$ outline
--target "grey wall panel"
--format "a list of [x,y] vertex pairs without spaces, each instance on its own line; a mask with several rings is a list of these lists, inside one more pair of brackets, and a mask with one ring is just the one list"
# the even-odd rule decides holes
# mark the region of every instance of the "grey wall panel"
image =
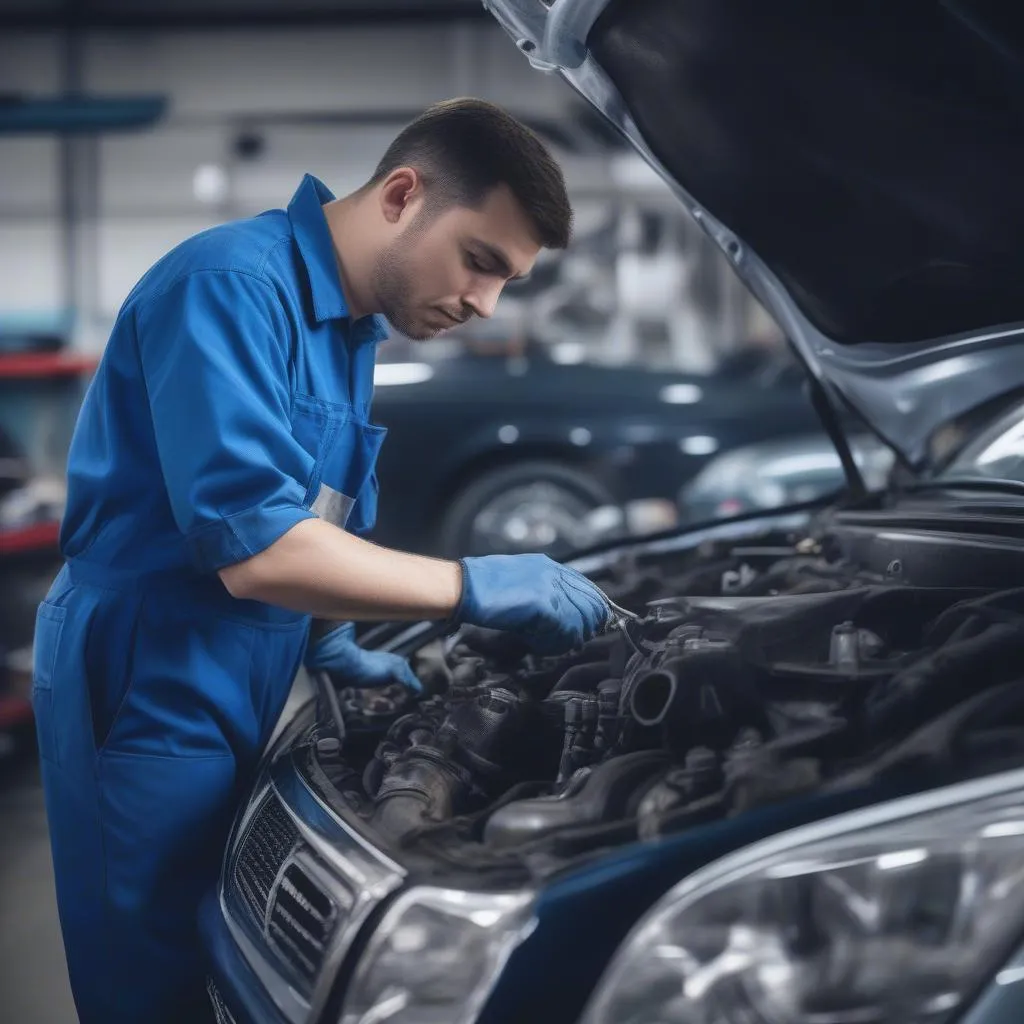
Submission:
[[285,204],[297,186],[303,173],[310,172],[321,178],[336,195],[345,195],[364,184],[395,134],[394,127],[365,127],[349,126],[327,127],[277,126],[263,132],[266,149],[258,161],[235,163],[232,168],[233,194],[239,209],[252,212]]
[[0,93],[51,93],[57,90],[61,84],[59,39],[53,33],[0,30]]
[[[132,286],[151,263],[182,238],[214,223],[286,204],[305,170],[318,175],[339,195],[362,185],[400,125],[333,123],[331,118],[418,110],[430,102],[455,95],[478,95],[539,118],[563,118],[571,95],[558,80],[534,73],[496,25],[488,21],[447,24],[220,30],[102,31],[84,38],[84,88],[100,95],[166,94],[170,101],[167,118],[148,132],[100,136],[95,145],[95,194],[88,192],[77,250],[80,274],[74,292],[79,305],[75,342],[87,348],[101,348],[111,321]],[[63,288],[57,142],[52,139],[0,141],[0,312],[27,304],[62,306]],[[0,34],[0,90],[53,95],[60,87],[58,37],[23,32]],[[600,191],[608,186],[607,166],[601,160],[567,157],[564,162],[571,188]],[[206,203],[196,190],[196,175],[212,168],[227,182],[223,202]],[[232,146],[242,129],[258,132],[264,147],[256,160],[241,159]]]
[[88,45],[86,78],[92,88],[106,92],[166,92],[172,96],[174,113],[182,116],[217,113],[359,110],[389,108],[398,105],[425,104],[448,95],[449,76],[445,61],[448,33],[446,26],[424,27],[331,29],[225,32],[173,32],[93,35]]
[[99,203],[101,216],[122,217],[169,213],[205,216],[208,212],[195,194],[194,181],[197,169],[205,165],[225,163],[228,152],[228,131],[218,126],[175,128],[158,127],[150,132],[100,137]]
[[62,241],[58,223],[53,218],[26,219],[2,223],[0,227],[0,321],[12,316],[49,317],[58,313],[63,307],[63,280],[61,250]]
[[41,218],[55,218],[59,212],[58,144],[56,138],[0,136],[0,223],[6,219]]

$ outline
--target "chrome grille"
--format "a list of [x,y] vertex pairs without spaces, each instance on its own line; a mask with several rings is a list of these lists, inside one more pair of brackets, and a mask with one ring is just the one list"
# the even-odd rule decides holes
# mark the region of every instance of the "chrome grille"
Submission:
[[207,982],[207,992],[213,1008],[216,1024],[237,1024],[236,1020],[228,1008],[211,977]]
[[299,861],[293,861],[285,870],[275,891],[267,922],[267,937],[300,978],[312,985],[322,964],[338,918],[338,908],[323,887]]
[[297,770],[293,758],[281,757],[267,773],[268,788],[260,790],[235,837],[225,867],[220,895],[226,922],[245,960],[287,1021],[319,1021],[340,968],[372,911],[401,884],[405,872],[368,843],[349,825],[326,812]]
[[282,867],[298,843],[299,835],[298,829],[274,793],[270,791],[254,815],[239,846],[231,875],[231,881],[243,906],[248,909],[260,931],[264,929],[273,886]]

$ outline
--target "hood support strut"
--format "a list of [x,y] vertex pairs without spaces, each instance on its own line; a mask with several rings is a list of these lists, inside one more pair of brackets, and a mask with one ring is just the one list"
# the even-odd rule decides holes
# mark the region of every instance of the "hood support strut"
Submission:
[[855,500],[862,498],[867,492],[863,477],[857,465],[836,413],[836,407],[830,399],[826,386],[819,378],[809,372],[808,377],[811,401],[823,425],[839,456],[846,480],[849,497]]

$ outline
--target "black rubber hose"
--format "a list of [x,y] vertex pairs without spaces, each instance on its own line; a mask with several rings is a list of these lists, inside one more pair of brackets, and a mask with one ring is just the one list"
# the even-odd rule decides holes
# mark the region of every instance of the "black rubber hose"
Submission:
[[395,839],[399,839],[429,823],[445,821],[464,810],[463,803],[471,785],[469,773],[446,758],[442,753],[431,748],[419,747],[404,755],[392,767],[383,780],[377,794],[371,825]]
[[678,690],[678,684],[676,676],[666,671],[657,670],[648,673],[637,681],[630,696],[630,712],[637,723],[646,727],[658,726],[666,719],[675,701]]

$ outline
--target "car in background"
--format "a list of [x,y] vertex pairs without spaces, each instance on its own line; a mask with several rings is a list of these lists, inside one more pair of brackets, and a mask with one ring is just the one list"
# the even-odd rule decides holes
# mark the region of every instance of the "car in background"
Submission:
[[626,507],[636,532],[653,532],[676,525],[676,491],[714,455],[768,437],[798,436],[818,427],[818,419],[803,392],[803,373],[787,356],[761,352],[735,357],[714,374],[696,375],[638,367],[556,362],[537,344],[514,356],[468,353],[434,363],[378,363],[372,418],[390,431],[378,461],[379,507],[373,539],[381,544],[426,554],[446,556],[536,551],[559,557],[592,545],[608,536],[607,510]]
[[[733,517],[744,513],[812,502],[838,493],[846,487],[847,481],[841,459],[827,435],[816,434],[765,442],[739,448],[711,459],[680,491],[678,500],[680,523],[686,525]],[[870,435],[861,435],[849,438],[851,453],[868,490],[878,491],[884,488],[894,463],[892,448]]]
[[[738,0],[487,0],[519,49],[541,69],[560,73],[661,171],[790,338],[849,480],[841,500],[799,510],[770,510],[599,551],[572,561],[628,613],[578,651],[541,660],[501,633],[426,623],[380,627],[375,645],[410,656],[424,694],[330,688],[297,710],[262,763],[199,918],[219,1020],[267,1024],[652,1024],[1015,1024],[1024,1019],[1024,297],[1024,189],[1024,31],[1015,10],[993,3],[769,4]],[[894,449],[899,471],[872,493],[850,453],[843,408]]]

